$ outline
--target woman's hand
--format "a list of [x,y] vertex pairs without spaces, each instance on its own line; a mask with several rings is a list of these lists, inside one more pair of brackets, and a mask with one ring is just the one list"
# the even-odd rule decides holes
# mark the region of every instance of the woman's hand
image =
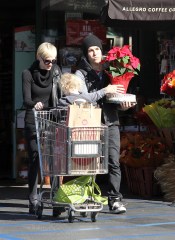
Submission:
[[35,104],[34,108],[37,110],[42,110],[44,106],[45,105],[41,102],[39,102]]
[[124,86],[119,84],[117,85],[113,85],[109,84],[105,89],[105,93],[108,94],[120,93],[124,93],[125,91]]

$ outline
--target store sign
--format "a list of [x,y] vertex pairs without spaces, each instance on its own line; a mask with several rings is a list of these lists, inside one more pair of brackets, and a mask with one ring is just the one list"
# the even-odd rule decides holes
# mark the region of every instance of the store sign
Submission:
[[86,12],[99,13],[103,5],[104,6],[106,2],[105,0],[82,0],[49,0],[49,1],[47,0],[47,4],[45,3],[46,1],[42,1],[42,8],[49,6],[50,10],[67,11],[73,11]]
[[136,20],[144,21],[148,21],[169,20],[175,20],[175,0],[109,0],[108,6],[104,7],[105,11],[108,11],[108,15],[111,19],[124,20],[131,20],[138,21]]
[[83,38],[92,33],[100,38],[103,44],[106,44],[106,27],[101,24],[98,20],[83,20],[79,19],[81,20],[68,20],[66,23],[66,44],[67,46],[74,45],[81,45]]

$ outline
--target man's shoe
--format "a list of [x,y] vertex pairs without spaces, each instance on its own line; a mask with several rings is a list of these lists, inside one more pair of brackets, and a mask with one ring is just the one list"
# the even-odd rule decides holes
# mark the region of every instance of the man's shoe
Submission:
[[120,213],[125,213],[126,212],[126,208],[121,201],[115,201],[112,206],[112,208],[111,206],[109,210],[111,213],[122,214]]

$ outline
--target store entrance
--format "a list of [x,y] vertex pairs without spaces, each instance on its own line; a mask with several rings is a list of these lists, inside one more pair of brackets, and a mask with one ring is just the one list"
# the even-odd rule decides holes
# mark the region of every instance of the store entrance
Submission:
[[12,95],[13,97],[12,90],[12,85],[13,87],[12,78],[12,69],[13,69],[12,65],[13,61],[12,62],[13,57],[12,55],[13,51],[12,38],[12,34],[10,34],[10,30],[6,29],[0,29],[0,84],[0,150],[1,158],[0,165],[1,177],[7,174],[10,169],[12,148],[11,143],[11,130],[12,108],[12,101],[13,103]]
[[1,3],[0,14],[0,178],[7,178],[11,177],[12,167],[12,142],[13,144],[12,136],[12,132],[13,108],[13,91],[14,83],[13,79],[14,65],[13,57],[14,45],[14,28],[16,27],[28,25],[35,25],[35,0],[26,0],[25,2],[22,0],[17,0],[15,1],[4,1]]

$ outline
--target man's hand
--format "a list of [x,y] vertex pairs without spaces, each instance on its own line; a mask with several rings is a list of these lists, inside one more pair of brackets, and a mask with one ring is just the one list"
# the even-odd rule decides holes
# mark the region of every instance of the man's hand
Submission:
[[125,102],[120,103],[120,110],[124,110],[123,111],[127,110],[132,107],[136,105],[138,103],[134,103],[129,101],[125,101]]

